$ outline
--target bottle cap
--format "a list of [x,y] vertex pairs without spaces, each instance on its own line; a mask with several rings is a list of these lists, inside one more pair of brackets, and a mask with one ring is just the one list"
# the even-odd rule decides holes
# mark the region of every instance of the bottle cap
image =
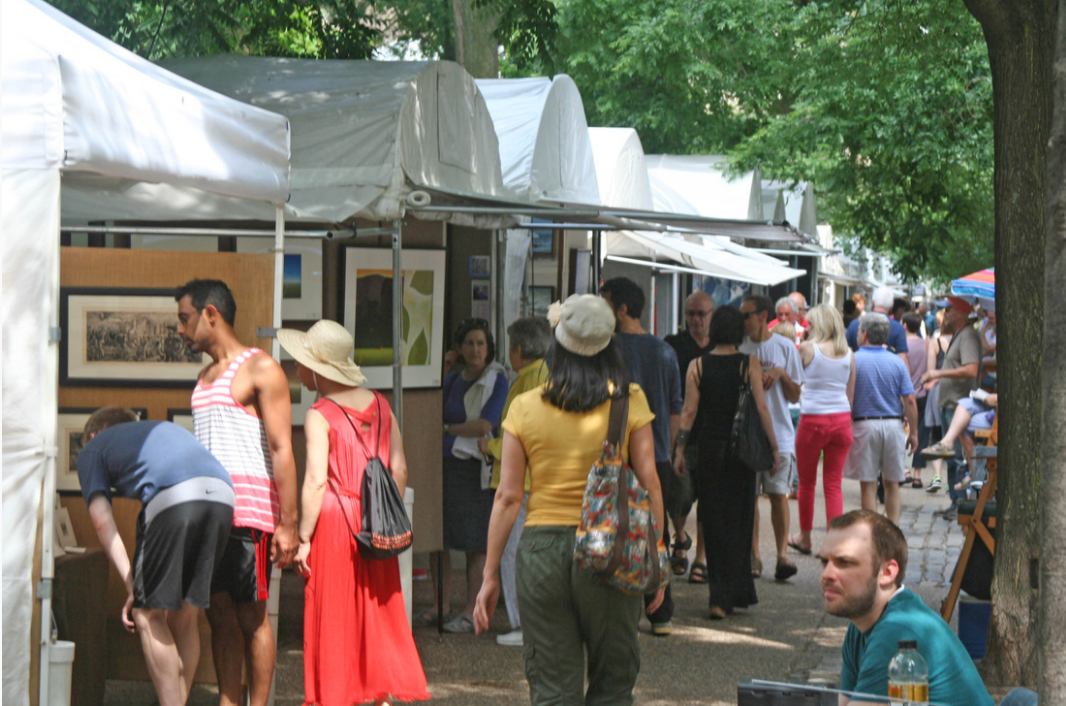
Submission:
[[898,643],[898,647],[900,650],[909,649],[917,649],[917,640],[899,640]]

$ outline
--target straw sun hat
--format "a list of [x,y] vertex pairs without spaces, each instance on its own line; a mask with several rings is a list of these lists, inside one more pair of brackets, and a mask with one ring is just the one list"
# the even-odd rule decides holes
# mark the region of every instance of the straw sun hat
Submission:
[[344,385],[357,386],[367,382],[359,366],[350,357],[354,347],[353,337],[342,325],[329,320],[319,320],[307,332],[291,329],[279,329],[277,335],[280,345],[298,362],[322,377]]

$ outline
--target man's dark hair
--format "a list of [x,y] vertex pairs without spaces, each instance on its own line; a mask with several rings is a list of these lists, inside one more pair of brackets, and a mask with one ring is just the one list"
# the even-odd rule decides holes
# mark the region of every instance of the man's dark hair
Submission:
[[[631,379],[629,370],[625,363],[617,337],[613,337],[607,347],[593,356],[585,356],[569,351],[555,339],[550,350],[551,365],[548,382],[543,398],[556,407],[565,411],[584,412],[594,409],[609,399],[623,399],[628,393]],[[614,383],[614,393],[610,393],[608,383]]]
[[840,515],[829,522],[828,530],[843,530],[856,524],[863,523],[869,526],[874,549],[874,560],[875,572],[889,560],[895,560],[900,568],[895,582],[897,587],[902,585],[906,572],[908,557],[907,539],[897,525],[883,515],[870,510],[860,509]]
[[905,313],[910,312],[913,308],[911,303],[907,299],[901,298],[895,298],[893,302],[892,313],[899,320],[901,316],[900,312]]
[[[742,298],[743,303],[751,302],[755,307],[755,312],[759,313],[768,312],[768,317],[771,312],[776,313],[776,311],[773,300],[769,297],[765,295],[748,295]],[[793,303],[793,311],[795,311],[795,307]]]
[[178,288],[175,295],[175,301],[179,301],[186,296],[190,296],[192,306],[201,313],[208,304],[214,306],[225,323],[232,327],[234,324],[237,307],[231,291],[225,283],[219,280],[207,279],[195,279]]
[[903,315],[901,323],[902,323],[910,334],[919,334],[922,322],[922,317],[918,314],[913,312],[909,312]]
[[487,348],[487,353],[486,364],[495,361],[495,356],[496,352],[494,340],[488,321],[482,318],[469,318],[462,321],[457,330],[454,341],[456,346],[461,347],[466,338],[471,331],[479,330],[483,332],[486,338]]
[[857,310],[857,304],[852,300],[849,299],[844,301],[842,310],[844,316],[853,316]]
[[611,302],[615,310],[624,304],[627,309],[627,315],[631,318],[639,319],[642,315],[646,300],[643,290],[633,281],[624,277],[617,277],[606,281],[602,284],[600,290],[601,294],[609,294]]
[[717,309],[711,321],[709,336],[709,344],[712,348],[718,345],[740,345],[743,341],[745,333],[744,322],[744,315],[736,308],[732,306],[724,306]]
[[534,360],[544,358],[550,348],[553,338],[551,325],[545,317],[526,317],[514,321],[507,329],[511,350],[521,346],[521,356],[527,360]]
[[85,439],[108,428],[119,424],[139,421],[138,415],[130,409],[116,406],[105,406],[93,412],[87,420],[84,429]]

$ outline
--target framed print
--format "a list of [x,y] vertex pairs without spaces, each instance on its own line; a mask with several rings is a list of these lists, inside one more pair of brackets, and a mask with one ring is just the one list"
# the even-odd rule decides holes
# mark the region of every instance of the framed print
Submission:
[[[282,320],[309,320],[316,321],[322,317],[322,302],[323,298],[322,281],[323,274],[322,251],[322,243],[319,239],[287,237],[285,243],[282,292]],[[272,238],[238,237],[237,242],[237,252],[274,254],[274,242]]]
[[[292,426],[303,426],[306,413],[317,399],[318,394],[307,389],[298,378],[296,370],[296,361],[281,347],[280,352],[280,364],[287,377],[292,408]],[[294,329],[306,332],[318,320],[289,320],[282,322],[282,328]]]
[[78,546],[68,509],[63,507],[55,509],[53,515],[54,525],[53,529],[60,545],[65,550],[69,548]]
[[532,224],[547,224],[548,228],[531,228],[532,251],[534,256],[550,256],[554,254],[555,234],[551,222],[542,219],[532,218]]
[[63,339],[60,348],[60,384],[70,386],[118,386],[193,387],[199,373],[209,361],[207,356],[189,349],[177,332],[178,322],[174,289],[108,288],[61,288],[60,293],[60,321]]
[[490,282],[485,280],[475,280],[471,282],[471,316],[475,318],[481,318],[487,321],[491,319],[491,291]]
[[531,291],[532,315],[542,317],[547,315],[548,309],[555,300],[555,287],[551,286],[532,286]]
[[194,433],[192,410],[188,408],[172,408],[167,410],[167,420],[172,422],[184,428],[191,433]]
[[402,326],[403,387],[408,388],[440,387],[443,352],[445,254],[444,250],[406,250],[402,252],[403,298],[401,323],[393,320],[392,250],[387,249],[348,248],[346,254],[344,304],[344,326],[353,333],[355,341],[354,359],[368,379],[367,387],[374,389],[390,388],[392,384],[392,340],[394,323]]
[[[77,472],[77,458],[86,442],[83,432],[85,424],[92,413],[96,411],[97,407],[86,408],[59,408],[57,420],[57,438],[58,454],[56,464],[56,491],[80,491],[80,483]],[[147,410],[143,408],[132,408],[142,421],[147,419]]]
[[491,257],[488,255],[472,255],[469,259],[469,275],[473,278],[489,278],[491,275]]

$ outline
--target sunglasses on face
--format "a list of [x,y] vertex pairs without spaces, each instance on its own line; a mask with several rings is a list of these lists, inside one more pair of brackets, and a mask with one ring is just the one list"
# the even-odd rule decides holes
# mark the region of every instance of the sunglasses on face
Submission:
[[746,320],[752,316],[758,315],[760,312],[756,310],[751,310],[753,311],[746,312],[742,312],[744,320]]
[[694,318],[695,317],[705,317],[711,314],[711,311],[703,311],[689,310],[685,312],[686,317]]

